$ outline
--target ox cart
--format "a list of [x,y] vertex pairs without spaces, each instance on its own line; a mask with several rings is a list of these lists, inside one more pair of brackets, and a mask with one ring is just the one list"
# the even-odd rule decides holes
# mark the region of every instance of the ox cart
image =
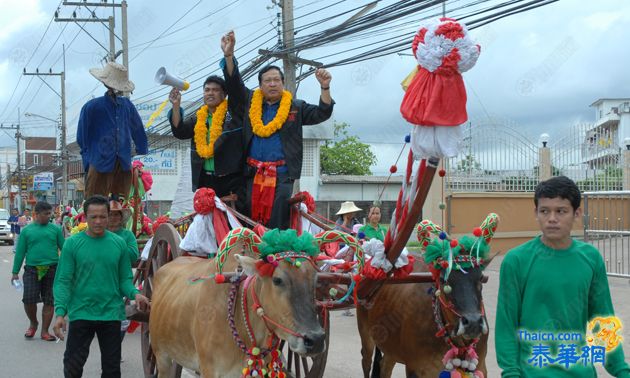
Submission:
[[[330,334],[329,311],[353,308],[359,303],[368,303],[384,284],[397,283],[435,283],[435,276],[427,272],[410,273],[401,278],[389,273],[385,278],[357,277],[356,270],[354,275],[351,271],[333,272],[317,271],[316,301],[318,308],[318,319],[325,332],[325,351],[312,357],[305,357],[292,351],[287,342],[281,340],[279,347],[284,357],[284,370],[289,377],[304,378],[323,377],[326,364]],[[159,269],[176,258],[187,253],[179,248],[182,238],[191,226],[195,213],[171,222],[160,225],[153,238],[148,258],[140,263],[134,276],[134,284],[141,289],[143,294],[149,298],[153,297],[154,285],[154,278]],[[438,163],[437,159],[429,159],[420,168],[407,206],[405,210],[406,216],[398,225],[395,233],[388,242],[384,257],[392,264],[398,259],[415,227],[425,200]],[[152,347],[150,329],[148,321],[149,315],[145,314],[136,314],[135,320],[141,320],[141,335],[142,355],[145,377],[157,376],[157,361]],[[329,226],[293,204],[293,211],[325,230],[331,230]],[[260,227],[257,223],[228,207],[229,211],[243,224],[252,229]],[[168,377],[181,377],[182,367],[173,362]],[[241,273],[235,272],[224,273],[226,283]],[[349,243],[357,243],[350,235],[345,241]]]

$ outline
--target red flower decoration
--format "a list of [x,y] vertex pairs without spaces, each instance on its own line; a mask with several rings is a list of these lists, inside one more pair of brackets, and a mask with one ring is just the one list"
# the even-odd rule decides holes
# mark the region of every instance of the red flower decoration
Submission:
[[446,175],[446,171],[444,169],[440,169],[438,172],[438,174],[440,177],[444,177]]
[[195,192],[194,199],[194,209],[198,214],[206,215],[210,213],[214,210],[215,206],[214,197],[215,199],[215,193],[213,189],[209,188],[200,188]]
[[396,165],[392,165],[389,170],[392,174],[397,172],[397,167]]

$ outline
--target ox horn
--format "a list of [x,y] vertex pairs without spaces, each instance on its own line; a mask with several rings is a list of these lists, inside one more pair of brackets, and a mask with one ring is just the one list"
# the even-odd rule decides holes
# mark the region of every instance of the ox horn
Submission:
[[493,237],[499,222],[499,216],[495,213],[490,213],[485,219],[482,223],[480,227],[481,231],[481,235],[487,243],[490,243]]
[[221,243],[216,258],[215,257],[217,273],[214,280],[218,282],[222,280],[223,266],[227,260],[229,253],[242,241],[244,249],[250,256],[259,257],[260,253],[258,246],[261,242],[261,238],[256,233],[249,229],[241,227],[242,228],[237,228],[230,231]]
[[417,228],[417,237],[421,245],[422,250],[425,250],[428,245],[430,244],[431,240],[431,234],[438,236],[442,231],[442,227],[432,222],[431,220],[426,219],[421,221]]

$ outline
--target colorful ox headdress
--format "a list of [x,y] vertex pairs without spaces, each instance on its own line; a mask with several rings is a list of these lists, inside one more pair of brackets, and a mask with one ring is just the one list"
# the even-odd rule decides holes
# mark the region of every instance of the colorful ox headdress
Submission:
[[[498,225],[499,219],[498,215],[494,213],[490,213],[486,218],[481,225],[473,230],[473,235],[465,235],[458,240],[450,238],[448,234],[442,230],[440,226],[435,224],[429,220],[423,220],[417,228],[418,238],[422,245],[424,251],[424,260],[428,264],[435,270],[445,270],[445,279],[447,279],[452,269],[465,269],[477,266],[484,268],[490,249],[489,244]],[[431,242],[431,235],[437,236]]]

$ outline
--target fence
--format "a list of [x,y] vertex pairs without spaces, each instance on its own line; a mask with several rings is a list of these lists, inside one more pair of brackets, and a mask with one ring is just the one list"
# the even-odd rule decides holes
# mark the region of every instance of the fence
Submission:
[[584,239],[595,246],[602,254],[605,262],[608,275],[614,277],[630,278],[630,191],[601,191],[597,192],[585,192],[583,196],[584,220]]
[[[616,130],[590,124],[579,124],[567,129],[560,137],[553,138],[548,146],[543,147],[541,143],[533,141],[517,130],[517,125],[509,121],[498,119],[490,119],[463,126],[463,139],[459,155],[446,161],[447,178],[445,182],[447,192],[533,192],[546,166],[551,176],[565,175],[574,180],[582,191],[624,190],[624,166],[630,163],[618,143],[619,136]],[[544,161],[544,156],[552,156],[550,160]]]

